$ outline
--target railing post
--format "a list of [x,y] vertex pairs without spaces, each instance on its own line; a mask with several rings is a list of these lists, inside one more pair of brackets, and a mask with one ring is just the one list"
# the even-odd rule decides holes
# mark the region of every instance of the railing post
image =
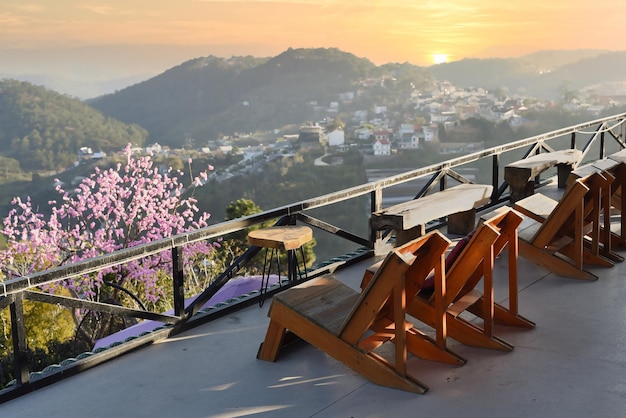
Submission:
[[[385,254],[388,250],[383,239],[383,231],[377,230],[372,229],[371,222],[368,222],[369,238],[372,243],[373,241],[373,246],[375,254],[378,255]],[[382,210],[382,188],[378,187],[370,193],[370,214],[378,211]]]
[[495,203],[499,198],[500,191],[499,190],[499,174],[500,158],[500,154],[494,154],[492,157],[492,187],[493,187],[491,199],[491,203]]
[[182,254],[182,250],[177,247],[172,247],[171,254],[172,252],[173,285],[174,307],[175,316],[181,318],[184,312],[184,278]]
[[604,130],[603,130],[600,135],[600,152],[599,159],[603,159],[605,155],[605,134]]
[[570,145],[570,149],[575,149],[576,145],[576,133],[574,130],[571,135]]
[[14,301],[10,304],[11,326],[13,343],[14,363],[14,373],[18,386],[24,385],[29,383],[29,372],[27,358],[26,336],[24,319],[23,298],[23,293],[17,293],[14,297]]

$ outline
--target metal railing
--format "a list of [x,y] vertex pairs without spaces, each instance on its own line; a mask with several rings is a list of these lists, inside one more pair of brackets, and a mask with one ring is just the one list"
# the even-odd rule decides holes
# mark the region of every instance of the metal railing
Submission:
[[[508,199],[507,184],[501,179],[504,166],[510,162],[542,152],[575,147],[582,143],[583,162],[603,158],[610,152],[626,148],[626,113],[591,121],[498,146],[399,174],[376,181],[287,205],[257,214],[221,223],[168,238],[18,278],[0,282],[0,309],[10,309],[14,361],[16,378],[13,384],[0,391],[0,403],[72,375],[136,348],[170,336],[256,302],[258,297],[242,298],[239,303],[228,304],[202,311],[202,307],[227,282],[259,252],[260,248],[251,247],[220,275],[188,306],[184,306],[184,278],[181,259],[183,246],[199,241],[215,239],[265,222],[277,220],[278,225],[302,223],[355,244],[359,248],[354,252],[321,264],[308,271],[307,278],[311,278],[346,267],[364,258],[371,257],[388,237],[390,231],[374,231],[368,228],[369,236],[362,236],[311,215],[311,210],[369,195],[370,213],[382,209],[385,192],[396,186],[420,179],[420,186],[413,195],[415,199],[448,187],[448,182],[463,183],[476,182],[459,173],[462,168],[477,164],[482,167],[481,174],[493,188],[491,199],[482,209],[501,204]],[[24,299],[117,315],[163,322],[166,326],[119,345],[112,346],[99,352],[88,352],[63,364],[50,367],[48,371],[33,373],[28,369],[26,358],[27,346],[23,303]],[[164,251],[172,251],[174,310],[172,315],[45,293],[40,291],[41,286],[92,273],[158,253]],[[442,226],[446,221],[442,219],[427,226],[429,230]],[[284,286],[271,289],[269,294],[282,290]],[[537,186],[541,185],[541,179],[537,179]]]

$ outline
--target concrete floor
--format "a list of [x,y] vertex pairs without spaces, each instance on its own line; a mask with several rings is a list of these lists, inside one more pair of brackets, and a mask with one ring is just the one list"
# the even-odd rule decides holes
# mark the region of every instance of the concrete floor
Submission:
[[[287,351],[275,364],[257,360],[256,354],[268,324],[267,312],[270,300],[261,308],[255,305],[172,338],[135,351],[55,384],[0,405],[0,417],[64,417],[217,417],[393,417],[397,416],[464,417],[626,417],[626,262],[611,268],[589,268],[601,278],[595,282],[583,282],[556,276],[520,258],[520,313],[537,323],[536,329],[524,330],[499,327],[496,334],[514,344],[515,349],[509,353],[466,347],[451,340],[448,346],[468,360],[466,365],[455,367],[409,357],[410,371],[430,387],[429,393],[418,395],[381,387],[371,383],[324,353],[304,343]],[[506,256],[496,260],[496,301],[506,299]],[[356,288],[370,259],[337,274],[343,281]]]

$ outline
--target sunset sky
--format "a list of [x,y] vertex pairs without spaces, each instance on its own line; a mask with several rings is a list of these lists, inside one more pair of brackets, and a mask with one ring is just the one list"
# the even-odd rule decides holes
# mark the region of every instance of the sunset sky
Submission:
[[336,47],[379,64],[406,61],[420,65],[431,65],[435,59],[455,61],[467,57],[504,57],[517,56],[543,49],[573,49],[584,48],[624,50],[626,34],[626,0],[532,0],[508,2],[500,0],[279,0],[270,1],[258,0],[26,0],[22,1],[3,1],[0,7],[0,49],[51,49],[80,46],[103,45],[196,45],[204,47],[205,55],[231,56],[236,55],[273,56],[290,47]]

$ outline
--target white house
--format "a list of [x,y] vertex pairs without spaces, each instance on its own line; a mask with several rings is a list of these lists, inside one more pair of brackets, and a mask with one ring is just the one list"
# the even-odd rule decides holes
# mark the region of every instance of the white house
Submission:
[[436,125],[431,125],[429,126],[425,126],[422,128],[424,135],[424,141],[427,142],[433,141],[433,140],[438,138],[438,126]]
[[340,146],[344,144],[345,142],[345,136],[344,132],[342,128],[336,128],[336,129],[328,133],[327,136],[328,145],[331,146]]
[[376,139],[373,145],[374,156],[375,155],[379,156],[384,155],[390,155],[391,153],[391,145],[388,139]]

